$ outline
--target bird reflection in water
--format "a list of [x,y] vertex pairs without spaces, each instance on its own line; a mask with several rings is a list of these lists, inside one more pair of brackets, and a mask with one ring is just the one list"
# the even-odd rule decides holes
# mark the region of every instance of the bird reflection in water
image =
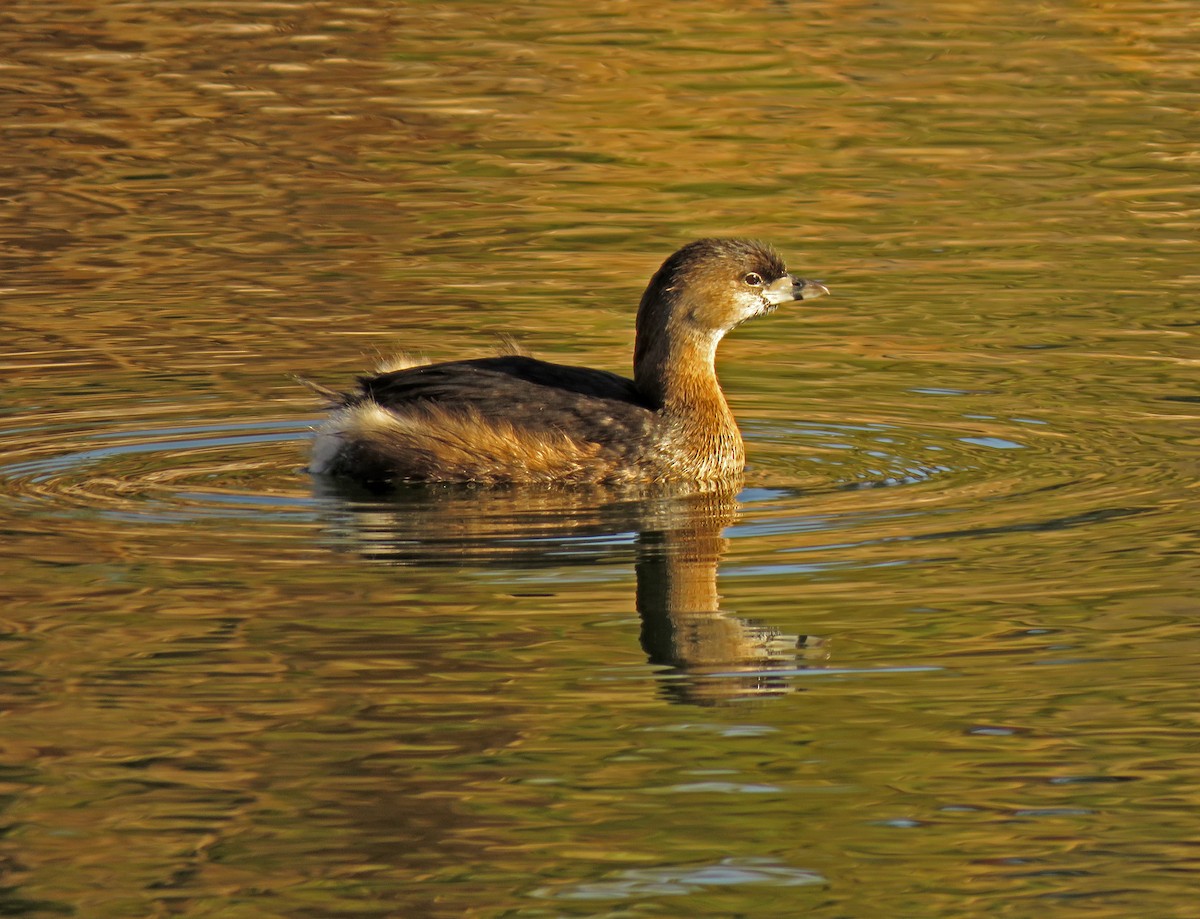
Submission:
[[636,574],[636,608],[641,620],[641,643],[650,663],[658,665],[661,689],[672,701],[704,705],[726,704],[791,693],[796,671],[821,666],[828,656],[828,642],[814,636],[785,634],[774,627],[741,618],[719,608],[716,573],[729,541],[723,534],[737,517],[736,487],[608,488],[563,489],[531,488],[478,489],[464,486],[408,487],[377,496],[348,483],[317,481],[318,494],[331,501],[336,514],[330,536],[370,561],[397,566],[532,570],[633,563]]

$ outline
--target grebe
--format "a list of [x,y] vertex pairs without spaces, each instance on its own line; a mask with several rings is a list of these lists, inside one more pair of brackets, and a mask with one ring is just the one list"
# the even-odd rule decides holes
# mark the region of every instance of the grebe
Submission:
[[334,414],[318,432],[310,464],[311,473],[346,477],[370,484],[413,482],[480,483],[558,483],[715,482],[740,475],[746,462],[742,438],[713,368],[717,345],[726,333],[748,319],[773,312],[780,304],[828,294],[823,284],[790,276],[776,250],[758,241],[710,238],[692,242],[671,255],[652,277],[637,309],[633,380],[606,371],[553,364],[517,354],[421,365],[358,378],[358,390],[344,394],[313,386],[330,401]]

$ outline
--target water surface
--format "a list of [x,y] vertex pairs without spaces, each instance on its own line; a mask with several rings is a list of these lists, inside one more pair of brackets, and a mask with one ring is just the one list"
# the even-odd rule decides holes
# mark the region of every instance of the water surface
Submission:
[[[842,3],[536,4],[15,2],[0,12],[8,52],[0,74],[3,126],[0,459],[2,892],[8,915],[151,916],[1193,916],[1197,794],[1197,247],[1197,4],[1041,5]],[[398,348],[438,357],[485,353],[507,332],[539,356],[628,372],[633,307],[648,276],[677,245],[704,234],[761,236],[836,295],[741,328],[723,344],[719,369],[746,436],[751,468],[737,495],[410,488],[387,498],[312,482],[302,468],[318,409],[293,373],[335,386]]]

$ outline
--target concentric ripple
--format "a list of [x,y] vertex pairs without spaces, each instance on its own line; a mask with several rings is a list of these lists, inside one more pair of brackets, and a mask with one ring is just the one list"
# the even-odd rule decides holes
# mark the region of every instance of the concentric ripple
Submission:
[[[161,533],[164,526],[204,522],[237,537],[249,522],[261,529],[316,527],[323,543],[349,544],[383,559],[436,562],[440,556],[511,557],[515,545],[521,557],[598,559],[625,553],[634,533],[658,526],[662,510],[629,504],[645,497],[584,492],[525,495],[414,489],[399,497],[347,494],[312,481],[302,471],[314,418],[283,418],[225,420],[181,415],[178,405],[133,406],[118,420],[111,405],[91,416],[83,409],[46,418],[11,415],[0,439],[7,461],[0,465],[0,496],[15,516],[91,518],[99,531],[117,521]],[[793,421],[749,419],[745,424],[751,468],[728,534],[752,551],[743,564],[726,560],[732,575],[885,565],[928,555],[930,542],[1094,526],[1147,513],[1148,470],[1122,467],[1120,434],[1087,440],[1065,434],[1043,420],[949,413],[944,402],[933,412],[905,406],[873,407],[871,412]]]
[[740,547],[722,570],[727,575],[795,574],[886,566],[977,556],[988,551],[979,541],[990,542],[994,552],[1002,546],[1011,569],[1003,576],[1010,584],[1028,566],[1083,539],[1095,550],[1110,542],[1116,555],[1135,528],[1144,534],[1155,528],[1162,497],[1186,489],[1186,472],[1169,461],[1157,466],[1129,463],[1128,456],[1146,453],[1146,446],[1117,425],[1100,418],[1072,418],[1070,428],[1045,419],[949,411],[955,392],[929,391],[925,404],[872,406],[869,414],[819,418],[805,423],[761,423],[747,426],[759,461],[759,485],[742,494],[743,515],[730,534]]
[[110,520],[170,523],[205,517],[259,517],[266,513],[312,511],[313,502],[296,470],[302,464],[303,446],[310,424],[285,420],[214,423],[125,423],[91,428],[72,423],[12,426],[0,432],[7,462],[0,464],[0,488],[15,512],[23,505],[44,514],[90,511]]

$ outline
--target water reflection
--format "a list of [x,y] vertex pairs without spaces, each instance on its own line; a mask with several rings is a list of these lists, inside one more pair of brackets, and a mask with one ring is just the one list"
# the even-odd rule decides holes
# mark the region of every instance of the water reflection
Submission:
[[[0,489],[3,754],[0,915],[336,915],[889,915],[903,902],[936,919],[977,911],[1192,916],[1198,761],[1195,748],[1196,573],[1196,88],[1200,75],[1196,4],[807,3],[545,4],[9,0],[4,4],[5,198]],[[316,409],[288,375],[320,369],[332,383],[396,346],[441,359],[490,347],[496,331],[516,332],[538,356],[626,372],[632,305],[662,250],[705,233],[764,236],[840,286],[820,324],[792,317],[740,332],[720,372],[748,437],[754,485],[734,510],[657,496],[339,495],[314,501],[296,468]],[[837,637],[837,664],[795,669],[808,652],[735,614]],[[808,691],[780,699],[784,679]]]
[[436,567],[448,565],[540,571],[557,580],[568,566],[589,573],[632,562],[636,577],[636,608],[641,621],[640,641],[650,663],[659,666],[663,694],[672,701],[710,706],[793,692],[788,676],[828,656],[827,642],[814,636],[787,634],[772,626],[747,620],[720,609],[717,576],[728,543],[722,532],[739,516],[736,486],[701,491],[679,488],[647,490],[593,488],[571,491],[523,488],[413,487],[376,497],[351,484],[317,481],[318,496],[337,501],[337,518],[329,533],[336,547],[350,547],[364,558],[387,565]]

